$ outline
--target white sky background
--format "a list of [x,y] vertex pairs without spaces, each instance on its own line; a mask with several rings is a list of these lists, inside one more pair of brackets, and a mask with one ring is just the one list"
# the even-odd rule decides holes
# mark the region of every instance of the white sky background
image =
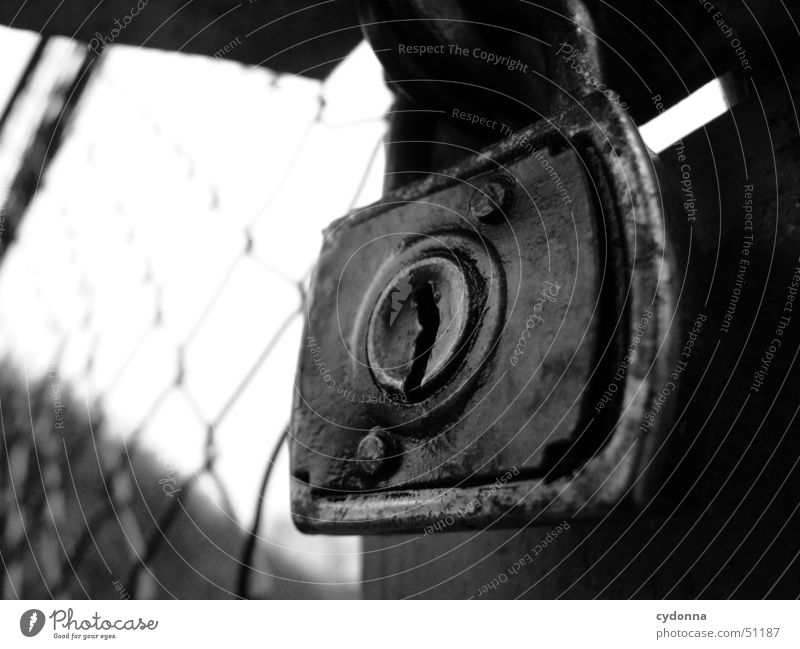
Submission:
[[[386,126],[382,118],[390,102],[377,59],[363,43],[324,84],[203,58],[112,46],[83,98],[80,111],[33,204],[0,273],[0,356],[9,355],[34,379],[45,375],[63,339],[68,341],[60,376],[90,398],[101,397],[114,433],[124,440],[176,374],[176,346],[188,336],[219,284],[227,277],[221,296],[185,353],[186,385],[203,417],[180,392],[168,397],[144,430],[143,442],[154,454],[186,475],[200,465],[206,436],[201,419],[213,420],[266,344],[300,302],[296,286],[316,259],[323,227],[346,212],[367,168],[367,180],[355,203],[366,204],[379,198],[383,179],[382,151],[374,155]],[[260,479],[269,453],[289,415],[302,321],[296,317],[217,431],[218,473],[228,488],[236,519],[246,527],[251,522]],[[360,543],[354,538],[305,536],[296,532],[289,518],[288,463],[285,451],[273,473],[262,534],[291,560],[315,572],[321,580],[354,581],[360,578]],[[656,152],[726,109],[717,83],[712,83],[688,103],[641,129],[646,141]],[[0,29],[0,103],[8,96],[36,40],[32,34]],[[0,153],[14,147],[13,132],[0,134]],[[242,256],[248,227],[255,243],[252,256]],[[157,303],[161,305],[164,327],[152,327]],[[0,199],[10,174],[0,163]],[[135,349],[135,359],[120,378],[119,371]],[[325,96],[325,109],[318,121],[319,95]],[[84,370],[91,355],[96,359],[88,375]]]
[[[69,135],[48,172],[0,273],[0,356],[10,354],[32,379],[45,375],[63,339],[68,340],[60,376],[91,399],[100,396],[114,433],[125,439],[177,372],[176,346],[187,337],[226,276],[221,296],[185,352],[186,387],[199,411],[178,391],[168,397],[144,430],[142,441],[159,459],[186,475],[202,464],[206,433],[203,420],[213,420],[279,327],[300,303],[297,285],[311,268],[321,244],[321,230],[355,203],[364,205],[381,197],[383,155],[377,155],[390,98],[382,82],[380,67],[369,49],[361,46],[324,84],[225,62],[114,46],[88,87]],[[289,416],[294,374],[300,346],[301,319],[297,316],[216,431],[218,457],[216,471],[227,487],[238,522],[248,527],[254,512],[259,482],[272,447]],[[288,463],[285,451],[273,472],[262,535],[319,580],[354,581],[360,577],[360,543],[354,538],[302,536],[289,519]],[[0,31],[0,58],[24,65],[28,52]],[[9,91],[19,75],[4,65],[0,90]],[[254,242],[253,255],[243,257],[248,227]],[[163,327],[152,327],[157,303],[163,312]],[[135,359],[120,378],[119,372],[135,348]],[[13,138],[11,132],[0,139],[0,149]],[[95,361],[87,376],[85,366],[92,353]],[[360,196],[353,196],[369,168]],[[326,106],[319,116],[321,93]]]

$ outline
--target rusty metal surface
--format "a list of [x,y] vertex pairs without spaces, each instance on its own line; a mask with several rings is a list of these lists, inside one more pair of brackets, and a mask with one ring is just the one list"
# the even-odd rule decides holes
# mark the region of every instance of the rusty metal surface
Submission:
[[[302,529],[327,533],[417,531],[451,518],[448,528],[506,526],[599,516],[629,502],[652,503],[686,495],[669,466],[684,441],[672,433],[689,381],[707,347],[702,334],[707,317],[686,274],[695,247],[695,264],[721,260],[720,250],[707,250],[712,234],[695,243],[696,199],[687,188],[685,155],[680,152],[679,191],[663,180],[671,218],[664,218],[658,181],[627,110],[638,116],[652,112],[628,80],[612,93],[601,87],[601,52],[628,30],[610,26],[611,5],[554,0],[518,13],[461,3],[408,2],[366,7],[366,31],[404,108],[424,107],[444,114],[434,118],[399,115],[392,127],[396,135],[423,126],[433,137],[393,138],[394,188],[413,178],[417,183],[395,190],[383,205],[334,225],[337,234],[321,256],[322,281],[312,285],[311,331],[332,331],[331,313],[359,313],[352,330],[344,327],[344,355],[322,355],[337,341],[312,335],[314,360],[301,357],[293,443],[295,520]],[[473,310],[483,311],[487,264],[472,280],[424,279],[410,287],[412,316],[397,331],[383,326],[376,337],[361,323],[394,314],[396,291],[421,256],[400,257],[389,273],[380,266],[398,252],[386,246],[359,268],[373,283],[345,273],[337,258],[352,258],[361,245],[399,231],[439,235],[435,227],[461,228],[462,218],[496,254],[500,300],[485,299],[502,313],[503,326],[495,337]],[[519,220],[519,184],[537,208],[557,203],[541,169],[519,167],[521,159],[547,158],[570,196],[572,225],[539,210],[546,245],[528,228],[516,242],[521,264],[517,275],[497,231],[498,211],[508,224]],[[314,368],[358,383],[357,395],[375,389],[401,398],[347,411],[311,379]],[[506,132],[524,120],[535,124],[448,171],[421,179],[413,161],[462,161],[473,146],[491,139],[498,120]],[[428,281],[435,302],[465,304],[459,318],[435,316],[435,327],[453,328],[450,337],[419,346],[432,322],[416,293]],[[669,74],[685,72],[695,86],[705,73],[682,61],[668,71],[645,63],[644,74],[659,78],[662,106],[678,96]],[[551,287],[566,288],[570,313],[558,314],[559,328],[549,328],[536,310],[560,299],[534,285],[544,277]],[[495,71],[463,56],[452,57],[456,54],[497,51],[519,64],[530,60],[532,70]],[[703,45],[730,70],[730,53],[703,28]],[[441,56],[410,56],[400,48],[411,42],[434,44]],[[519,304],[506,289],[516,284],[527,287],[528,303]],[[471,384],[457,373],[440,378],[461,362],[470,380],[479,368],[480,379]],[[509,179],[492,179],[487,160],[501,166]],[[389,374],[372,366],[376,357],[396,367]],[[456,300],[436,286],[463,286]],[[510,327],[530,334],[534,344],[508,334]],[[556,249],[556,267],[536,266]],[[675,9],[674,18],[698,14],[684,5]],[[763,63],[760,81],[772,78],[776,69]],[[424,394],[406,390],[407,383],[421,390],[429,377],[432,389]],[[470,184],[472,192],[443,181],[442,176]],[[396,202],[421,202],[419,209],[396,208]],[[456,216],[449,220],[434,208],[442,205]],[[453,354],[454,347],[470,349],[464,359]],[[528,380],[519,385],[513,379],[516,368]],[[580,258],[569,254],[572,235]],[[360,444],[370,451],[359,465]],[[471,181],[480,175],[478,196]],[[381,437],[366,432],[378,425]],[[503,373],[504,356],[512,367]]]
[[[301,529],[331,533],[418,529],[480,498],[482,509],[460,518],[458,525],[481,525],[492,519],[511,526],[541,515],[546,520],[571,512],[594,517],[622,498],[639,470],[641,438],[639,425],[652,397],[649,386],[667,367],[669,351],[656,358],[661,324],[671,317],[669,286],[655,287],[664,264],[660,204],[649,160],[634,127],[617,106],[594,94],[581,105],[535,125],[456,168],[389,195],[384,201],[332,225],[311,285],[306,346],[301,353],[292,431],[293,510]],[[456,372],[440,389],[424,399],[392,398],[369,369],[366,325],[391,278],[442,247],[473,267],[486,298],[465,355]],[[474,204],[475,178],[490,178],[500,170],[515,180],[515,199],[501,217],[488,223]],[[644,311],[655,315],[614,401],[599,415],[592,411]],[[366,474],[359,468],[357,445],[373,426],[379,426],[394,439],[389,468],[382,473]],[[399,338],[386,343],[400,350],[414,342],[413,331],[401,326]],[[507,484],[492,486],[497,475],[514,474]]]
[[[343,356],[328,365],[314,336],[316,361],[301,358],[293,444],[293,505],[297,524],[304,530],[324,533],[420,531],[443,526],[449,531],[467,527],[522,527],[616,514],[629,502],[655,509],[699,502],[727,478],[721,472],[741,470],[735,453],[718,458],[714,430],[702,426],[695,440],[687,442],[687,425],[714,416],[730,428],[751,420],[740,412],[711,413],[720,401],[696,399],[696,389],[720,344],[747,346],[751,332],[731,322],[730,281],[741,274],[740,243],[729,227],[696,220],[719,181],[716,156],[702,158],[696,182],[682,142],[673,159],[662,156],[657,177],[626,109],[635,116],[652,115],[717,74],[734,71],[728,83],[760,62],[741,98],[777,76],[788,41],[781,17],[765,16],[766,6],[756,1],[743,8],[719,2],[720,10],[737,19],[738,38],[752,37],[755,27],[778,34],[774,43],[752,49],[752,61],[731,55],[731,37],[702,24],[685,32],[709,58],[676,59],[671,67],[642,64],[644,95],[617,65],[606,74],[620,92],[589,92],[602,79],[600,55],[615,43],[632,56],[642,55],[641,42],[608,20],[611,4],[554,2],[535,7],[541,21],[534,29],[528,21],[518,39],[496,37],[509,34],[508,14],[466,4],[413,2],[368,9],[367,35],[380,51],[400,107],[438,110],[438,116],[400,116],[393,122],[391,203],[425,202],[418,212],[385,204],[334,225],[353,238],[339,237],[322,253],[323,282],[312,285],[311,323],[316,330],[332,329],[328,316],[343,298],[368,321],[380,293],[379,312],[392,312],[389,297],[409,260],[383,276],[378,263],[360,268],[371,282],[352,274],[345,283],[335,259],[384,234],[448,222],[430,206],[444,204],[498,250],[498,275],[511,287],[515,280],[502,246],[492,235],[498,214],[515,216],[508,185],[490,179],[496,163],[541,204],[554,200],[545,183],[530,183],[526,170],[514,167],[526,142],[549,158],[578,198],[573,230],[554,220],[550,232],[576,234],[584,276],[562,246],[560,258],[583,314],[574,323],[582,335],[554,356],[566,383],[554,382],[542,367],[524,367],[533,381],[524,386],[502,385],[500,404],[492,399],[489,387],[498,375],[498,351],[508,354],[510,343],[504,326],[495,339],[473,323],[474,286],[464,281],[465,319],[443,318],[460,333],[465,322],[479,333],[433,346],[422,357],[417,344],[431,322],[421,315],[406,322],[397,338],[386,328],[378,336],[393,352],[375,352],[357,324],[340,339],[368,370],[371,355],[395,361],[400,375],[388,378],[377,371],[365,372],[363,385],[404,397],[344,414],[310,380],[314,369],[333,367],[351,381]],[[481,378],[465,390],[456,372],[444,382],[451,411],[436,410],[436,390],[417,399],[405,387],[420,361],[446,356],[463,341],[475,355],[467,369],[480,368]],[[534,68],[528,77],[485,73],[475,61],[455,65],[446,57],[403,57],[398,47],[415,35],[420,42],[500,51],[510,57],[527,52]],[[713,138],[731,149],[720,166],[726,192],[751,187],[746,164],[736,163],[737,145],[750,147],[746,159],[766,163],[765,141],[735,133]],[[509,129],[522,121],[539,121],[474,158],[469,154],[495,137],[492,119]],[[558,341],[559,332],[541,328],[542,339],[514,358],[527,364],[543,353],[537,343]],[[782,286],[765,291],[759,305],[772,320],[779,315]],[[754,250],[766,258],[771,239],[768,222],[757,223]],[[791,281],[794,259],[784,253],[768,263]],[[697,6],[661,7],[677,20],[699,17]],[[485,188],[481,197],[464,190],[448,194],[452,179]],[[559,58],[553,49],[557,44],[577,52],[579,67]],[[520,247],[541,260],[543,248],[527,233]],[[423,178],[420,172],[443,160],[457,166]],[[525,286],[534,297],[541,272],[525,273]],[[503,323],[514,322],[514,300],[505,299]],[[783,222],[782,240],[795,241],[794,221]],[[735,370],[731,353],[719,363],[723,378]],[[410,412],[424,420],[421,432],[401,416]],[[774,116],[770,127],[785,123],[791,136],[791,115]],[[705,387],[710,396],[730,386],[728,381]],[[343,416],[341,429],[317,423],[321,411],[327,424]],[[748,376],[760,386],[770,366]],[[717,276],[718,268],[738,265],[740,272]],[[375,257],[389,261],[396,252],[384,247]],[[412,312],[423,312],[424,299],[413,297]],[[514,410],[520,394],[531,409]],[[791,105],[791,98],[781,97],[772,108]],[[525,50],[540,34],[542,47]],[[715,281],[727,284],[721,295],[714,291]],[[764,469],[752,462],[748,467],[759,476]],[[496,426],[506,414],[511,427]],[[728,305],[726,315],[708,313]]]
[[[580,524],[568,517],[543,527],[539,517],[506,532],[490,527],[479,532],[442,534],[451,528],[440,524],[414,536],[373,536],[365,538],[365,596],[389,597],[505,599],[510,598],[797,598],[800,564],[795,559],[800,520],[797,498],[800,487],[797,384],[800,379],[800,321],[797,298],[800,287],[800,125],[796,111],[800,73],[787,70],[787,79],[756,90],[752,98],[664,151],[654,165],[666,209],[666,235],[676,260],[676,318],[668,325],[689,351],[689,361],[677,382],[667,376],[655,386],[661,392],[671,380],[675,385],[658,417],[672,419],[660,448],[649,450],[651,468],[660,463],[661,470],[643,472],[635,487],[650,494],[642,511],[615,509],[598,521]],[[566,532],[556,533],[565,520],[570,526]]]

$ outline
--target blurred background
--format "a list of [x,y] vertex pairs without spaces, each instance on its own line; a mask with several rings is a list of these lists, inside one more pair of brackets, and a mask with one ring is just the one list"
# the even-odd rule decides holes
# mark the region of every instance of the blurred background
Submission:
[[[289,518],[288,459],[280,443],[289,418],[307,282],[327,224],[357,206],[379,199],[383,182],[385,117],[391,101],[375,54],[362,42],[321,81],[228,61],[223,50],[212,58],[111,44],[99,58],[69,39],[0,27],[0,424],[3,442],[0,448],[0,586],[4,598],[94,598],[359,597],[361,540],[355,538],[303,536]],[[727,109],[719,84],[715,81],[641,130],[649,146],[657,152]]]
[[[322,82],[211,58],[112,45],[96,60],[81,45],[64,38],[41,39],[33,33],[0,28],[0,200],[3,228],[0,249],[0,408],[3,442],[0,452],[0,540],[3,597],[235,597],[357,597],[360,543],[354,538],[303,536],[289,518],[288,459],[281,450],[262,499],[261,485],[269,459],[288,421],[302,321],[304,287],[320,245],[322,228],[352,208],[380,197],[383,172],[382,140],[390,97],[383,85],[380,66],[368,46],[359,46]],[[253,526],[257,535],[247,593],[241,592],[242,555]]]

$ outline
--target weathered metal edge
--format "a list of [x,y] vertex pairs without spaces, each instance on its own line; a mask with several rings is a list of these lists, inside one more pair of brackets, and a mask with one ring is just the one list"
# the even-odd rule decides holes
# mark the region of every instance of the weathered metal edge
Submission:
[[[329,234],[350,218],[358,222],[388,208],[397,201],[413,200],[449,186],[461,178],[491,171],[499,164],[522,156],[516,147],[521,140],[542,147],[557,132],[575,146],[588,139],[606,162],[614,156],[621,164],[606,165],[618,205],[627,206],[620,217],[628,249],[635,252],[631,265],[633,294],[627,318],[631,330],[639,312],[646,308],[655,309],[655,325],[648,330],[644,352],[635,359],[626,375],[622,415],[609,442],[573,475],[548,482],[541,479],[473,486],[402,490],[333,496],[313,492],[309,486],[293,478],[291,483],[292,517],[297,527],[306,533],[347,534],[418,532],[441,528],[453,531],[487,526],[512,527],[531,523],[546,524],[565,519],[594,520],[627,499],[641,502],[648,492],[636,485],[650,461],[642,444],[644,436],[661,437],[663,426],[658,424],[644,432],[639,426],[656,397],[653,387],[669,371],[672,343],[664,337],[674,313],[674,297],[669,285],[670,274],[663,234],[663,208],[653,165],[636,127],[624,111],[595,92],[578,105],[545,122],[539,122],[482,152],[462,165],[428,177],[410,187],[398,189],[377,202],[330,224]],[[649,449],[658,447],[650,439]]]

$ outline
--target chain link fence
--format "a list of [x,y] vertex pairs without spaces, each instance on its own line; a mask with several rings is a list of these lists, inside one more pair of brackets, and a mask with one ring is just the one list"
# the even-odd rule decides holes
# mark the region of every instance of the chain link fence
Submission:
[[[7,145],[19,130],[4,128],[0,136],[0,168],[18,153],[17,167],[39,165],[28,197],[20,203],[19,173],[2,177],[8,209],[25,208],[3,248],[0,270],[0,417],[0,550],[3,597],[71,597],[357,597],[360,544],[353,538],[304,537],[294,530],[288,514],[288,473],[281,447],[290,408],[307,281],[326,224],[356,206],[378,198],[382,181],[382,141],[389,98],[370,50],[359,48],[323,83],[201,58],[114,46],[88,68],[68,64],[87,75],[76,100],[65,85],[63,106],[54,112],[53,94],[23,83],[16,112],[31,115],[31,94],[47,104],[24,150]],[[47,49],[78,46],[51,42],[35,68],[38,73],[67,63]]]

